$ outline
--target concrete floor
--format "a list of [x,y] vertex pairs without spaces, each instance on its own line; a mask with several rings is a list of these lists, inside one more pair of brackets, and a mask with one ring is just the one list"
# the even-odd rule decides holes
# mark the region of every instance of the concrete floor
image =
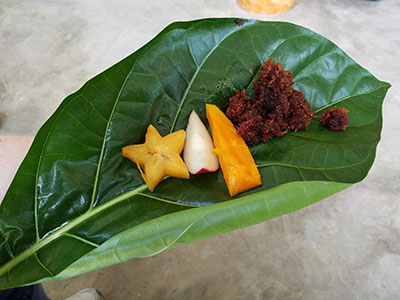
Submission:
[[393,83],[383,105],[384,126],[375,164],[365,180],[344,191],[303,210],[250,227],[161,253],[151,258],[137,259],[67,280],[50,282],[43,284],[53,300],[62,299],[83,288],[97,287],[107,300],[132,299],[366,299],[399,300],[400,290],[400,156],[399,148],[400,104],[400,35],[399,28],[400,2],[396,0],[375,1],[353,0],[298,0],[294,8],[286,14],[270,17],[250,14],[240,9],[234,0],[205,0],[193,2],[184,0],[147,1],[143,2],[126,0],[100,1],[2,0],[0,4],[0,159],[2,170],[0,177],[0,200],[4,193],[19,163],[38,129],[56,108],[64,97],[73,92],[89,79],[137,49],[172,21],[215,16],[232,16],[290,21],[307,27],[329,38],[380,79]]

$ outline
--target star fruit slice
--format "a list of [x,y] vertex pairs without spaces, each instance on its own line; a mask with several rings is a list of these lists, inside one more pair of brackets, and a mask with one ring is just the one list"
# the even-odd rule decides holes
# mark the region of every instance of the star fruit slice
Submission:
[[185,141],[185,131],[181,130],[171,133],[163,137],[160,135],[154,126],[150,124],[145,135],[145,144],[128,145],[122,149],[122,155],[136,164],[140,172],[150,191],[153,191],[158,184],[164,177],[168,176],[189,179],[189,173],[180,155],[183,149]]

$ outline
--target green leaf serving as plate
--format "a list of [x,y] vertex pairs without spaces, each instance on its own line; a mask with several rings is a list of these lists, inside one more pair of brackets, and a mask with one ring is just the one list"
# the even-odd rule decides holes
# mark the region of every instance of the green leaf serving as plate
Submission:
[[[0,289],[60,278],[66,278],[133,258],[150,256],[167,249],[250,225],[300,209],[337,192],[364,178],[372,165],[380,136],[382,120],[381,106],[389,84],[378,80],[331,42],[310,30],[288,23],[244,20],[244,26],[238,26],[233,19],[206,19],[171,24],[147,44],[131,55],[89,81],[77,92],[67,97],[40,130],[18,171],[0,207]],[[152,193],[148,191],[135,165],[121,156],[121,148],[129,144],[142,143],[147,126],[152,123],[162,135],[185,127],[191,110],[196,109],[204,120],[205,103],[214,103],[224,109],[235,90],[250,87],[263,61],[271,57],[285,68],[293,72],[295,88],[301,91],[317,113],[307,131],[291,132],[282,137],[250,147],[262,177],[264,185],[230,199],[221,172],[192,176],[189,181],[171,178],[164,180]],[[350,124],[345,132],[333,132],[319,125],[318,118],[324,109],[337,105],[349,109]]]

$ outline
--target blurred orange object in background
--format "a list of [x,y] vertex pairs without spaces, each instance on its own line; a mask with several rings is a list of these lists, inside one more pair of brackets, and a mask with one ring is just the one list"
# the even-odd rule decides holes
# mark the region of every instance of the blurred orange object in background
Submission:
[[296,0],[238,0],[238,3],[245,9],[250,11],[254,13],[261,13],[269,15],[270,14],[283,13],[291,9],[293,6]]

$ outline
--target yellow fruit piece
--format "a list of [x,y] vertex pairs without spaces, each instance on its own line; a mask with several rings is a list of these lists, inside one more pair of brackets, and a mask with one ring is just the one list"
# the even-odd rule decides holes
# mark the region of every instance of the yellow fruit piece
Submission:
[[234,126],[224,113],[216,106],[211,104],[206,104],[206,115],[210,126],[215,147],[213,151],[218,157],[221,169],[231,197],[232,196],[258,186],[262,184],[261,177],[257,167],[248,147],[241,136],[237,134]]
[[157,131],[154,126],[149,125],[145,137],[145,144],[130,145],[122,148],[122,155],[137,164],[139,170],[150,191],[153,191],[156,186],[164,177],[168,176],[189,179],[189,173],[180,155],[183,149],[185,140],[185,131],[181,130],[171,133],[163,137]]
[[270,14],[284,13],[292,8],[295,2],[295,0],[238,0],[238,3],[245,9],[250,11],[254,13],[261,13],[269,15]]

